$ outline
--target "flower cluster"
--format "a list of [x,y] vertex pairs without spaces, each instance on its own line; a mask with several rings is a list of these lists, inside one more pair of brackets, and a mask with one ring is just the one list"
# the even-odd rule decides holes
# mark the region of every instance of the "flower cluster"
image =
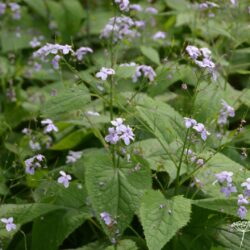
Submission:
[[116,118],[118,119],[111,121],[111,124],[115,127],[112,127],[108,128],[109,133],[105,138],[106,141],[112,144],[116,144],[118,142],[122,139],[124,141],[125,145],[129,145],[131,140],[134,140],[134,136],[135,136],[131,128],[130,127],[123,124],[124,119],[120,118]]
[[200,158],[198,158],[196,154],[190,149],[186,149],[185,152],[188,157],[189,158],[191,162],[195,163],[196,165],[200,167],[204,165],[205,161],[204,163],[204,159]]
[[73,163],[74,163],[79,159],[80,159],[82,155],[82,151],[69,151],[69,153],[66,158],[66,164]]
[[115,71],[113,69],[109,68],[102,67],[100,71],[97,73],[96,72],[96,77],[99,78],[104,81],[107,80],[108,76],[110,75],[114,75],[115,73]]
[[14,3],[14,2],[6,4],[2,2],[0,2],[0,16],[4,14],[7,8],[8,7],[9,7],[11,12],[12,12],[12,18],[16,20],[19,20],[21,17],[21,8],[19,4],[18,3]]
[[67,174],[63,171],[60,171],[60,175],[62,175],[58,178],[57,182],[60,184],[63,184],[65,188],[68,188],[69,186],[69,182],[72,178],[71,176]]
[[206,9],[210,9],[214,8],[219,7],[219,5],[213,2],[207,1],[198,5],[199,9],[203,9],[201,10]]
[[156,77],[156,73],[155,72],[151,66],[144,65],[140,65],[138,66],[137,66],[135,75],[132,77],[132,81],[135,82],[137,82],[139,77],[143,76],[149,80],[150,82],[155,80],[153,79]]
[[101,38],[108,38],[112,37],[113,38],[113,42],[116,42],[125,38],[125,37],[129,37],[132,38],[140,36],[140,32],[139,34],[134,28],[136,27],[136,22],[135,22],[129,17],[125,16],[122,16],[118,17],[112,17],[106,25],[103,30],[101,34]]
[[44,131],[45,135],[47,133],[54,132],[52,131],[58,132],[58,128],[56,127],[51,119],[45,119],[47,120],[43,120],[42,119],[41,124],[45,126]]
[[42,36],[38,36],[40,37],[33,37],[33,39],[29,42],[31,43],[29,43],[32,48],[35,48],[41,46],[41,41],[45,38]]
[[42,166],[43,161],[44,163],[45,157],[43,155],[39,154],[37,155],[32,157],[25,160],[25,165],[26,167],[25,171],[27,174],[34,175],[35,173],[35,169],[43,167]]
[[206,141],[208,135],[210,135],[210,134],[206,129],[204,125],[205,124],[199,123],[197,123],[197,121],[195,119],[189,118],[184,117],[185,123],[186,128],[191,128],[191,127],[197,132],[200,134],[203,141]]
[[211,57],[211,51],[207,48],[200,48],[200,49],[194,46],[189,45],[189,46],[186,47],[186,50],[189,55],[191,58],[195,63],[197,65],[201,68],[203,68],[208,69],[208,70],[212,75],[214,80],[216,80],[216,75],[214,70],[215,68],[215,64],[212,62]]
[[227,122],[228,117],[233,117],[235,116],[235,112],[234,108],[230,106],[223,100],[222,101],[222,109],[220,110],[220,114],[218,120],[218,124],[221,125],[225,125]]
[[16,229],[16,224],[14,224],[14,220],[13,217],[9,217],[11,218],[1,218],[1,222],[5,224],[6,230],[9,232]]

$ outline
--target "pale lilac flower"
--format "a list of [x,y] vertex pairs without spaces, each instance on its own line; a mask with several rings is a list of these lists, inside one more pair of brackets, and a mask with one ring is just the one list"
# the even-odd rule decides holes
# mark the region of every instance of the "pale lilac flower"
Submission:
[[0,16],[4,14],[6,10],[6,4],[1,2],[0,3]]
[[115,71],[113,69],[109,68],[102,67],[100,71],[101,72],[96,73],[96,77],[99,78],[104,81],[107,80],[108,76],[110,75],[114,75],[115,73]]
[[116,144],[120,139],[119,135],[115,128],[111,127],[112,128],[108,128],[109,134],[105,137],[105,141],[110,143],[112,144]]
[[39,142],[35,142],[32,140],[30,140],[29,143],[30,148],[34,151],[38,151],[41,150],[41,144],[40,146]]
[[165,39],[166,37],[166,33],[161,31],[158,31],[158,32],[154,34],[152,38],[153,38],[153,40]]
[[196,47],[191,45],[188,45],[186,48],[186,50],[189,55],[192,59],[197,59],[201,54],[200,50]]
[[134,136],[135,136],[132,130],[129,126],[126,126],[123,130],[122,128],[122,133],[124,133],[120,136],[121,140],[122,138],[124,142],[127,146],[128,145],[130,144],[130,140],[134,140]]
[[138,20],[134,22],[134,23],[137,28],[141,28],[142,29],[146,27],[146,22],[142,20]]
[[111,124],[116,127],[118,127],[118,131],[121,126],[122,124],[123,126],[124,119],[122,118],[116,118],[115,120],[111,121]]
[[109,213],[105,212],[102,212],[100,215],[105,224],[109,226],[110,225],[112,224],[112,219]]
[[237,191],[236,187],[231,184],[233,183],[228,183],[227,186],[222,187],[220,191],[225,194],[226,197],[229,197],[231,193],[236,193]]
[[203,166],[204,164],[204,159],[200,159],[202,158],[198,159],[197,158],[196,164],[199,166]]
[[246,188],[246,190],[250,190],[250,178],[247,178],[246,182],[242,183],[241,186]]
[[149,13],[154,15],[158,13],[158,10],[156,8],[152,7],[147,7],[145,10],[145,12]]
[[232,181],[233,172],[227,171],[223,171],[217,174],[215,174],[215,176],[217,180],[219,183],[223,183],[225,180],[227,183],[231,183]]
[[89,53],[93,53],[93,50],[91,48],[87,47],[80,47],[77,51],[76,49],[75,56],[76,56],[78,61],[81,61],[85,55]]
[[211,135],[210,134],[205,128],[204,124],[200,123],[199,123],[193,126],[194,131],[195,130],[199,133],[200,133],[202,139],[204,142],[207,138],[207,135]]
[[21,18],[20,5],[16,3],[10,3],[8,4],[12,12],[12,16],[14,20],[15,19],[17,20]]
[[63,171],[60,171],[61,178],[60,176],[57,181],[57,182],[64,185],[65,188],[68,188],[69,186],[69,182],[72,178],[71,176],[67,174]]
[[49,133],[53,131],[58,132],[58,128],[54,125],[52,120],[50,119],[45,119],[47,120],[42,120],[41,123],[42,125],[46,125],[46,127],[44,129],[44,133]]
[[215,68],[215,65],[210,58],[203,58],[203,59],[202,61],[198,60],[193,61],[200,67],[203,68],[207,68],[211,70]]
[[205,58],[210,58],[212,53],[208,48],[200,48],[200,50],[202,54]]
[[146,79],[147,77],[149,81],[154,81],[155,76],[156,78],[156,74],[155,72],[151,66],[143,65],[141,65],[136,68],[136,72],[134,76],[132,77],[132,81],[135,82],[137,82],[139,77],[144,76]]
[[53,58],[52,63],[53,67],[56,71],[57,70],[60,68],[59,63],[59,62],[61,58],[61,56],[57,55]]
[[195,177],[194,176],[194,181],[189,185],[192,187],[196,186],[200,188],[204,186],[204,183],[201,182],[201,180]]
[[198,123],[197,122],[195,119],[184,117],[185,124],[186,128],[189,128],[194,126]]
[[32,157],[25,160],[25,164],[26,168],[25,171],[27,174],[34,175],[36,167],[37,168],[41,168],[42,166],[42,162],[44,161],[45,157],[43,155],[39,154],[37,155]]
[[246,207],[244,206],[240,206],[237,212],[238,216],[242,219],[244,219],[246,217],[247,211]]
[[69,153],[66,158],[66,164],[73,163],[74,163],[81,158],[82,154],[82,151],[69,151]]
[[118,3],[121,11],[128,11],[129,9],[129,3],[130,5],[129,0],[115,0],[115,3]]
[[27,128],[24,128],[22,131],[23,134],[27,135],[31,134],[31,129]]
[[1,218],[1,222],[5,224],[6,230],[9,232],[16,229],[16,224],[15,226],[13,217],[9,217],[11,218]]
[[93,111],[87,111],[85,114],[92,116],[100,116],[100,113]]
[[40,46],[41,44],[41,43],[38,39],[37,37],[32,37],[34,38],[30,41],[29,45],[30,44],[32,48],[35,48]]
[[249,203],[246,197],[245,197],[241,194],[239,195],[238,196],[238,205],[249,204]]
[[223,106],[221,110],[220,109],[220,114],[218,120],[218,124],[223,125],[227,123],[228,116],[229,117],[233,117],[235,116],[235,112],[233,107],[229,106],[223,99],[222,101],[222,106]]
[[129,10],[134,10],[139,12],[143,11],[143,7],[142,9],[141,5],[137,4],[130,4],[129,8],[131,9]]
[[42,65],[39,63],[35,62],[34,64],[34,68],[33,66],[35,72],[37,72],[41,70],[42,69]]

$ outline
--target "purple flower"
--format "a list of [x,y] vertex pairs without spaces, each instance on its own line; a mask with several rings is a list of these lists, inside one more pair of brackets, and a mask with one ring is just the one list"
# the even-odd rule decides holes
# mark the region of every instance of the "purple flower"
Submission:
[[161,31],[159,31],[153,35],[153,40],[165,39],[166,37],[166,33]]
[[123,134],[120,136],[121,140],[122,138],[124,142],[127,146],[128,145],[130,144],[130,140],[134,140],[134,134],[132,130],[129,126],[127,126],[122,129]]
[[220,109],[220,114],[218,119],[218,123],[219,125],[223,125],[227,123],[227,122],[228,117],[233,117],[235,116],[235,112],[233,107],[229,106],[223,99],[222,102],[222,106],[223,106],[221,110]]
[[246,197],[245,197],[241,194],[239,195],[238,196],[238,205],[249,204],[249,203]]
[[59,68],[59,62],[61,58],[61,56],[57,55],[53,58],[52,62],[53,68],[56,70],[60,69]]
[[197,121],[191,118],[184,117],[185,124],[186,128],[189,128],[195,126],[197,123]]
[[129,6],[130,10],[134,10],[139,12],[143,11],[142,7],[140,6],[142,5],[136,4],[132,4]]
[[219,183],[223,183],[225,181],[229,183],[233,182],[232,181],[233,172],[223,171],[217,174],[215,174],[215,176],[217,180]]
[[76,56],[78,61],[81,61],[86,54],[89,53],[93,53],[93,50],[91,48],[87,47],[81,47],[75,52],[75,56]]
[[238,216],[242,219],[244,219],[246,217],[247,211],[246,207],[244,206],[240,206],[237,212]]
[[197,159],[196,164],[199,166],[203,166],[204,164],[204,160],[200,158],[201,159]]
[[155,72],[151,66],[143,65],[141,65],[136,68],[136,72],[132,79],[134,81],[132,82],[137,82],[139,77],[143,76],[149,79],[149,81],[154,81],[155,76],[156,78],[156,74]]
[[99,78],[104,81],[107,80],[108,76],[110,75],[114,75],[115,73],[115,71],[113,69],[109,68],[102,67],[100,71],[101,72],[96,73],[96,77]]
[[40,146],[39,142],[34,142],[33,139],[29,141],[29,145],[30,147],[33,151],[37,151],[41,150],[41,144]]
[[32,48],[35,48],[40,46],[41,44],[41,43],[38,39],[37,37],[32,37],[34,38],[30,41],[29,45],[30,44]]
[[236,193],[237,191],[236,187],[231,184],[233,183],[229,183],[226,185],[228,186],[222,187],[220,191],[225,194],[226,197],[229,197],[231,193]]
[[69,151],[69,155],[68,153],[66,160],[66,164],[73,163],[74,163],[79,159],[80,159],[82,155],[82,151],[76,151],[78,152],[73,151]]
[[12,16],[14,20],[15,19],[17,20],[21,18],[20,5],[16,3],[10,3],[8,4],[12,12]]
[[192,59],[197,59],[201,54],[200,50],[196,47],[191,45],[190,45],[186,47],[186,50],[189,55]]
[[39,154],[37,155],[25,160],[25,162],[24,162],[26,167],[25,171],[27,174],[34,175],[35,173],[35,169],[37,168],[41,168],[42,166],[42,162],[44,161],[45,157],[43,155]]
[[0,16],[4,14],[6,10],[6,4],[1,2],[0,3]]
[[204,124],[200,123],[199,123],[193,126],[194,131],[195,130],[199,133],[200,133],[202,139],[204,142],[207,138],[207,135],[211,135],[210,134],[205,128]]
[[108,128],[109,134],[105,137],[105,141],[110,143],[112,144],[116,144],[120,139],[119,135],[115,128],[111,127],[112,128]]
[[129,9],[129,0],[115,0],[115,3],[118,3],[121,11],[128,11]]
[[49,133],[53,131],[58,132],[58,128],[54,125],[52,120],[50,119],[45,119],[47,120],[42,120],[41,123],[42,125],[46,125],[46,127],[44,129],[44,133]]
[[105,224],[109,226],[110,225],[112,224],[112,219],[109,213],[105,212],[102,212],[100,215]]
[[158,10],[155,8],[151,7],[147,7],[145,11],[147,13],[154,14],[152,15],[158,14]]
[[246,182],[242,183],[241,186],[246,188],[246,190],[250,190],[250,178],[247,178]]
[[1,218],[1,222],[5,224],[6,230],[9,232],[16,229],[16,225],[13,223],[14,221],[13,217],[9,217],[11,218],[6,219],[8,218]]
[[71,176],[67,174],[63,171],[60,171],[61,178],[60,176],[57,181],[57,182],[64,185],[65,188],[68,188],[69,186],[69,182],[72,178]]

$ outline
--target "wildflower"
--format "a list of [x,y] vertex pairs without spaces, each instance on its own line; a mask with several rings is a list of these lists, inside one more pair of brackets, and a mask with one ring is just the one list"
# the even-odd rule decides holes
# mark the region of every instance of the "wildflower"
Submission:
[[80,47],[77,51],[76,49],[75,56],[76,56],[78,61],[81,61],[86,54],[89,53],[93,53],[93,50],[91,48],[87,47]]
[[109,213],[105,212],[101,212],[103,213],[100,213],[100,215],[105,224],[108,226],[112,224],[112,219]]
[[131,9],[129,10],[134,10],[139,12],[143,11],[142,7],[140,6],[142,5],[136,4],[130,4],[129,8]]
[[250,190],[250,178],[247,178],[246,182],[242,183],[241,186],[246,188],[246,190]]
[[236,193],[237,191],[236,187],[231,184],[233,183],[228,183],[227,186],[222,187],[220,191],[225,194],[226,197],[229,197],[231,193]]
[[27,135],[31,134],[31,129],[27,128],[24,128],[22,131],[23,134]]
[[59,62],[61,58],[61,56],[57,55],[53,58],[52,63],[53,67],[55,70],[59,69]]
[[69,151],[69,154],[67,155],[66,164],[73,163],[77,161],[77,160],[81,158],[82,154],[82,152],[80,151]]
[[121,130],[125,128],[125,125],[123,123],[124,119],[122,118],[118,118],[112,121],[111,122],[112,125],[116,127],[116,131],[119,132],[123,131]]
[[6,230],[9,232],[16,229],[16,224],[14,224],[14,220],[13,217],[9,217],[11,218],[6,219],[8,218],[1,218],[1,222],[5,224]]
[[166,37],[166,33],[161,31],[159,31],[153,35],[153,40],[165,39]]
[[38,151],[41,150],[41,144],[40,146],[39,142],[35,142],[32,140],[30,140],[29,143],[30,148],[34,151]]
[[147,7],[149,8],[146,8],[145,12],[149,13],[155,15],[153,14],[158,14],[158,10],[157,9],[152,7]]
[[116,144],[120,139],[119,135],[115,128],[111,127],[112,128],[108,128],[109,134],[105,137],[105,141],[110,143],[112,144]]
[[195,177],[194,176],[194,181],[189,185],[192,187],[196,186],[200,188],[204,186],[204,185],[201,181],[201,180]]
[[21,18],[20,5],[16,3],[10,3],[8,4],[12,12],[12,18],[17,20]]
[[114,75],[115,73],[115,71],[113,69],[109,68],[102,67],[100,71],[101,72],[96,73],[96,77],[99,78],[104,81],[107,80],[108,76],[110,75]]
[[69,182],[72,178],[71,176],[67,174],[63,171],[60,171],[61,178],[60,176],[57,181],[57,182],[64,185],[65,188],[68,188],[69,186]]
[[249,204],[249,203],[246,197],[245,197],[241,194],[239,195],[238,196],[238,205]]
[[41,168],[42,166],[42,162],[44,161],[45,157],[43,155],[39,154],[37,155],[32,157],[25,160],[25,164],[26,168],[25,171],[27,174],[34,175],[36,167],[37,168]]
[[146,24],[146,22],[142,20],[138,20],[134,22],[135,26],[138,28],[143,28],[141,29],[145,28]]
[[218,182],[221,183],[223,183],[225,181],[229,183],[233,182],[232,181],[233,172],[225,171],[223,171],[217,174],[215,174],[216,177]]
[[201,54],[200,50],[196,47],[194,46],[188,45],[186,48],[186,50],[191,58],[193,59],[197,59]]
[[237,212],[238,216],[242,219],[244,219],[246,217],[247,211],[246,207],[244,206],[240,206]]
[[185,124],[186,128],[189,128],[195,126],[197,123],[197,121],[191,118],[184,117]]
[[227,122],[228,117],[233,117],[235,116],[235,112],[233,107],[229,106],[223,99],[222,102],[222,106],[223,106],[221,110],[220,109],[220,114],[218,119],[218,123],[219,125],[223,125],[227,123]]
[[118,3],[121,11],[128,11],[129,9],[129,0],[115,0],[115,3]]
[[199,166],[203,166],[204,164],[204,160],[200,158],[201,159],[197,159],[196,164]]
[[34,38],[30,41],[29,45],[30,44],[32,48],[35,48],[40,46],[41,44],[41,43],[38,39],[37,37],[32,37]]
[[206,130],[204,125],[201,123],[199,123],[195,125],[194,124],[193,129],[195,129],[199,134],[200,132],[201,136],[202,140],[206,141],[205,140],[207,139],[207,135],[210,135],[210,133]]
[[122,130],[123,134],[120,136],[121,140],[122,138],[124,142],[127,146],[128,145],[130,144],[130,140],[134,140],[134,134],[132,130],[128,125],[127,127],[126,127],[123,129]]
[[46,127],[44,129],[44,133],[49,133],[53,131],[58,132],[58,128],[54,125],[52,120],[50,119],[45,119],[47,120],[42,120],[41,123],[42,125],[46,125]]
[[0,16],[4,14],[6,10],[6,4],[1,2],[0,3]]
[[136,68],[136,72],[132,79],[133,82],[137,82],[139,77],[143,76],[149,79],[149,81],[154,81],[155,76],[156,78],[156,74],[155,72],[151,66],[143,65],[141,65]]

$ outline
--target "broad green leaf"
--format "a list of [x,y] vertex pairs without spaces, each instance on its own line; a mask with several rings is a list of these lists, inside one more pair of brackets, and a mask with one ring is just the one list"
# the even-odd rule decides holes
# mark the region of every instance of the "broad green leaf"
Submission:
[[135,245],[137,244],[131,240],[130,240],[126,239],[128,240],[123,240],[119,241],[117,245],[115,246],[110,246],[105,248],[105,250],[136,250],[139,248]]
[[42,0],[24,0],[25,4],[26,3],[40,15],[45,18],[46,18],[49,13],[47,11],[46,6],[46,2]]
[[116,71],[116,76],[120,78],[132,78],[134,75],[136,71],[136,66],[119,66]]
[[160,59],[159,55],[157,51],[151,47],[141,46],[141,51],[143,54],[145,56],[150,60],[156,64],[159,65],[160,63]]
[[190,5],[188,1],[184,0],[175,0],[174,2],[171,0],[165,0],[166,4],[173,9],[174,9],[178,11],[186,11]]
[[168,200],[163,196],[161,192],[152,190],[150,191],[146,191],[142,199],[140,210],[140,217],[149,250],[160,250],[177,232],[189,222],[191,213],[191,201],[181,196],[175,196],[172,200]]
[[62,114],[68,112],[84,108],[84,105],[90,101],[90,96],[87,89],[84,87],[79,87],[81,86],[77,87],[66,89],[58,94],[59,95],[50,98],[45,104],[42,109],[42,112],[45,117],[50,117]]
[[[112,218],[117,220],[117,224],[115,225],[122,233],[130,222],[135,212],[139,208],[140,198],[144,189],[149,189],[151,186],[151,180],[149,168],[143,161],[136,163],[136,162],[128,164],[121,159],[119,167],[113,167],[112,158],[110,154],[102,150],[94,150],[94,151],[87,153],[84,158],[84,164],[86,168],[86,188],[93,207],[96,213],[96,216],[100,221],[108,235],[112,238],[112,230],[108,230],[106,226],[100,217],[100,213],[104,212],[108,212]],[[140,170],[136,171],[133,168],[139,163],[141,166]]]

